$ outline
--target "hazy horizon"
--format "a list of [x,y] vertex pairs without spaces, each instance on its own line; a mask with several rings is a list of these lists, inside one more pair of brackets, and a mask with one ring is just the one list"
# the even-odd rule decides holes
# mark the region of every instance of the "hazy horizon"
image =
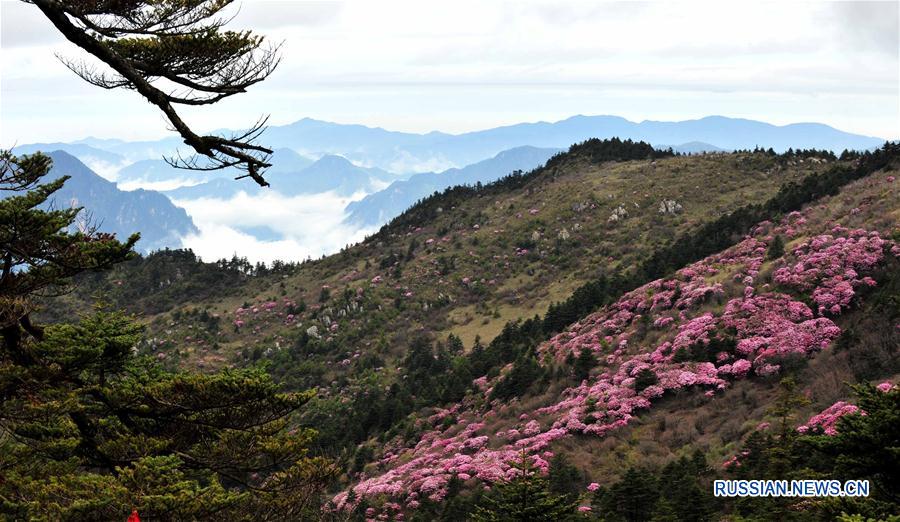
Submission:
[[[853,133],[849,130],[818,121],[795,121],[779,123],[751,118],[732,116],[725,114],[709,114],[692,118],[678,119],[657,119],[651,118],[636,120],[615,114],[573,114],[556,119],[550,119],[511,121],[488,127],[480,127],[456,131],[448,131],[437,128],[422,130],[405,129],[395,128],[389,126],[351,121],[340,121],[302,116],[294,119],[289,118],[282,122],[274,122],[270,119],[267,127],[287,126],[305,120],[311,120],[340,125],[359,125],[372,129],[379,129],[391,132],[425,135],[432,133],[439,133],[455,136],[487,130],[524,124],[549,123],[556,123],[579,117],[607,117],[622,118],[633,123],[657,122],[672,123],[703,120],[709,118],[723,118],[755,121],[781,127],[803,124],[812,124],[825,125],[840,131]],[[165,132],[154,137],[130,140],[108,135],[86,135],[64,140],[20,141],[22,145],[37,143],[77,143],[92,140],[121,140],[126,142],[135,141],[156,141],[168,138],[178,138],[177,134],[170,132]],[[900,138],[892,138],[871,134],[859,134],[859,135],[891,141],[895,141]],[[211,132],[216,129],[203,129],[203,132]],[[265,140],[264,133],[261,141]]]

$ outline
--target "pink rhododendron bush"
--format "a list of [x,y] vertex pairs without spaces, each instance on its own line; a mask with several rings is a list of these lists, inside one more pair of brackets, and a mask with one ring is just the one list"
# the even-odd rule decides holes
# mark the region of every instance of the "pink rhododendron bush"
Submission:
[[[737,379],[778,374],[787,358],[805,358],[829,346],[841,333],[833,317],[854,306],[862,290],[877,285],[876,270],[888,256],[900,254],[896,245],[873,232],[829,225],[828,234],[811,235],[804,214],[794,212],[777,224],[763,222],[737,245],[678,271],[673,277],[650,282],[573,325],[538,348],[539,360],[558,366],[585,350],[592,350],[600,363],[588,378],[535,409],[523,412],[517,403],[487,402],[490,388],[497,382],[481,377],[475,381],[481,394],[427,419],[427,430],[413,447],[392,447],[375,470],[352,487],[353,495],[343,492],[334,498],[336,509],[350,509],[361,497],[390,499],[413,509],[425,498],[439,502],[447,493],[448,482],[455,477],[471,486],[487,486],[516,472],[509,464],[525,452],[538,470],[547,471],[553,441],[572,436],[602,436],[625,425],[662,396],[694,390],[713,397]],[[832,433],[838,418],[858,410],[854,405],[839,402],[806,423]],[[768,247],[776,235],[796,239],[783,258],[767,261]],[[493,433],[485,427],[506,418],[504,428]],[[458,420],[447,428],[443,421],[449,414]]]
[[[797,431],[801,433],[809,433],[819,429],[826,435],[835,435],[837,432],[837,423],[843,416],[853,414],[866,415],[866,412],[862,410],[856,405],[843,401],[838,401],[818,414],[813,416],[804,424],[798,427]],[[875,387],[880,393],[887,393],[892,391],[896,386],[890,382],[882,382]]]
[[865,415],[857,406],[840,400],[820,413],[810,418],[805,424],[798,427],[797,431],[801,433],[806,433],[817,428],[821,429],[826,435],[833,435],[837,433],[836,425],[842,416],[858,413]]
[[828,313],[836,315],[848,307],[856,292],[860,287],[876,285],[874,279],[860,275],[876,266],[883,260],[886,241],[879,237],[878,233],[861,230],[850,231],[843,227],[837,226],[832,229],[831,234],[819,235],[793,249],[792,254],[796,261],[793,265],[778,269],[773,276],[777,283],[806,291],[811,291],[813,301],[817,304],[819,313]]

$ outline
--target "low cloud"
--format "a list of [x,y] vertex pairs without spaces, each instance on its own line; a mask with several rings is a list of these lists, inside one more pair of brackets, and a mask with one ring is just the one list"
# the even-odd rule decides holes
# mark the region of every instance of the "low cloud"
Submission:
[[196,186],[204,181],[191,178],[174,178],[160,181],[134,180],[126,181],[118,183],[119,190],[131,191],[141,189],[156,191],[167,191],[185,187]]
[[424,159],[416,157],[406,151],[400,151],[397,157],[393,160],[389,166],[390,172],[405,173],[440,172],[456,167],[458,166],[442,156],[434,156]]
[[2,0],[0,4],[0,47],[6,49],[14,47],[23,47],[47,45],[61,42],[65,40],[35,6],[18,1],[12,1]]
[[[349,198],[330,193],[289,197],[268,190],[265,194],[252,196],[242,192],[230,200],[213,199],[175,200],[175,204],[185,209],[201,232],[182,237],[183,245],[207,261],[230,257],[235,253],[254,262],[261,261],[268,263],[276,259],[287,261],[300,261],[309,257],[314,258],[337,252],[345,246],[359,241],[376,230],[375,228],[359,228],[344,223],[344,209],[349,202],[361,198],[363,193]],[[281,239],[275,240],[258,239],[245,231],[267,229]]]
[[334,22],[338,17],[343,7],[343,2],[332,1],[304,0],[300,1],[256,0],[252,2],[245,2],[239,5],[239,11],[234,21],[235,25],[261,30],[289,27],[298,28],[306,28],[324,26]]
[[[117,180],[117,175],[120,170],[129,164],[128,162],[114,163],[89,156],[80,156],[79,159],[91,170],[107,180],[114,182]],[[123,190],[134,190],[132,189],[127,189],[120,186],[119,188]],[[138,189],[143,187],[134,187]]]

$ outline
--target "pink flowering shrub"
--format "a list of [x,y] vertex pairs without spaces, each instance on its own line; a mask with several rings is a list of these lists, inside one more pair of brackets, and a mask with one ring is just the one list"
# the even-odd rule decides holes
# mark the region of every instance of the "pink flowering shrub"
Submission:
[[247,326],[254,326],[254,332],[265,326],[292,325],[296,324],[297,316],[290,312],[295,309],[296,305],[295,301],[286,298],[282,301],[268,301],[248,308],[238,307],[234,312],[233,324],[237,329],[241,329]]
[[846,415],[858,413],[865,416],[865,413],[856,406],[843,401],[839,401],[820,413],[812,417],[803,425],[797,428],[798,432],[805,433],[815,429],[821,429],[827,435],[833,435],[837,433],[836,429],[836,425],[840,418]]
[[874,281],[869,278],[862,278],[859,273],[871,270],[883,260],[885,241],[875,232],[869,233],[863,230],[850,231],[842,227],[835,227],[832,232],[843,235],[838,236],[829,234],[819,235],[793,249],[791,254],[797,261],[791,266],[779,268],[774,275],[774,279],[777,283],[803,291],[812,290],[813,301],[817,304],[819,313],[839,314],[842,310],[848,308],[858,288],[862,286],[871,286]]
[[[736,379],[777,374],[786,357],[808,357],[827,347],[842,331],[826,314],[836,314],[847,308],[862,287],[876,286],[873,275],[888,248],[899,257],[900,249],[875,233],[838,227],[793,248],[789,254],[774,262],[773,282],[800,297],[771,289],[761,272],[771,240],[778,234],[805,237],[811,235],[804,214],[794,211],[777,224],[760,222],[751,235],[731,248],[679,270],[673,277],[654,281],[621,296],[619,300],[583,318],[538,347],[539,360],[562,365],[568,356],[591,350],[602,366],[577,386],[570,387],[539,408],[524,412],[517,411],[518,403],[485,402],[495,381],[482,376],[473,382],[480,391],[452,410],[440,410],[426,420],[433,427],[407,448],[399,447],[381,461],[381,470],[352,487],[354,498],[385,496],[414,510],[424,498],[439,501],[447,494],[447,484],[452,477],[485,487],[512,477],[516,470],[509,465],[525,453],[540,472],[547,473],[553,442],[576,435],[602,436],[625,426],[662,396],[694,390],[713,397]],[[832,434],[840,416],[860,412],[856,406],[841,402],[811,418],[800,430],[820,429]],[[486,432],[485,422],[500,416],[512,422],[495,433]],[[653,325],[652,346],[635,332]],[[348,508],[346,491],[333,498],[338,508]],[[740,455],[730,458],[723,467],[740,466]],[[452,415],[457,423],[445,428],[443,420]],[[596,491],[600,485],[591,482],[587,491]],[[883,383],[878,389],[891,390],[891,383]],[[804,297],[815,304],[814,309],[803,302]]]

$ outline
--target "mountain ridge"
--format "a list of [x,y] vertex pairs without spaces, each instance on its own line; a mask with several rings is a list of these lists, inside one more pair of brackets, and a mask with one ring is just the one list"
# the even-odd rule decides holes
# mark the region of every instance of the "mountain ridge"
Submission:
[[84,207],[80,219],[89,219],[89,224],[96,226],[102,231],[114,233],[123,239],[136,232],[143,232],[137,247],[145,252],[166,248],[176,248],[181,246],[181,237],[198,231],[192,220],[183,209],[175,206],[163,195],[157,192],[140,189],[133,191],[122,191],[112,182],[95,173],[74,156],[58,149],[47,154],[53,161],[47,180],[51,180],[67,175],[71,177],[64,186],[51,197],[48,203],[63,207],[77,206]]
[[539,148],[526,145],[502,151],[492,158],[460,168],[453,168],[438,172],[430,172],[414,174],[407,179],[395,181],[391,185],[360,200],[349,203],[346,209],[348,215],[345,221],[350,223],[367,226],[383,224],[396,216],[422,198],[455,185],[474,185],[478,183],[489,183],[514,171],[534,169],[562,150],[554,148]]
[[[453,134],[437,131],[418,133],[388,130],[383,127],[335,123],[306,117],[283,125],[271,125],[263,136],[264,143],[276,148],[291,148],[298,152],[311,155],[332,154],[342,155],[351,160],[394,172],[408,173],[458,168],[489,158],[503,150],[525,145],[540,147],[562,147],[591,138],[609,138],[615,136],[646,141],[658,147],[701,141],[722,150],[772,148],[779,152],[792,148],[828,149],[838,153],[844,149],[868,150],[880,146],[885,140],[875,137],[849,133],[825,124],[808,122],[779,125],[743,118],[735,118],[717,115],[677,121],[644,120],[637,122],[613,115],[575,115],[556,121],[524,122]],[[86,138],[78,141],[99,148],[108,147],[109,151],[134,161],[174,153],[180,143],[176,138],[169,137],[154,141],[127,142],[94,138]]]

